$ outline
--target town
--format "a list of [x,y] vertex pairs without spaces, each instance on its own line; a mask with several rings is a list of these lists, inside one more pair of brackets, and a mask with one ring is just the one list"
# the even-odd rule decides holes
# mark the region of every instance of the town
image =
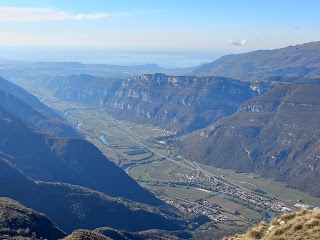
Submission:
[[[279,200],[258,194],[243,190],[212,177],[205,177],[198,173],[197,176],[191,176],[187,175],[180,177],[175,177],[174,181],[169,183],[156,181],[148,182],[148,185],[159,186],[163,186],[167,185],[171,187],[188,187],[193,188],[214,194],[218,194],[221,193],[227,196],[232,200],[247,206],[254,206],[261,209],[276,212],[292,212],[294,209],[288,206]],[[193,202],[188,200],[176,197],[170,196],[170,198],[165,197],[163,199],[166,203],[175,207],[183,212],[206,215],[210,219],[213,221],[221,221],[232,220],[234,216],[220,209],[218,205],[209,203],[206,201]]]

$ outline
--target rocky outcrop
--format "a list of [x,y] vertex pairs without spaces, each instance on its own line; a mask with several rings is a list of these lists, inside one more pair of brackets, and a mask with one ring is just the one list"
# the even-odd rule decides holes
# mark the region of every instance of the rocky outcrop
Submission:
[[191,131],[202,128],[223,117],[230,115],[235,112],[240,104],[246,100],[252,98],[258,94],[251,88],[249,84],[230,79],[218,77],[205,77],[201,78],[190,76],[169,76],[161,74],[149,74],[138,77],[134,77],[123,81],[121,87],[116,91],[114,96],[105,102],[104,108],[109,111],[118,118],[127,119],[133,119],[140,122],[149,122],[162,125],[168,128],[184,132]]

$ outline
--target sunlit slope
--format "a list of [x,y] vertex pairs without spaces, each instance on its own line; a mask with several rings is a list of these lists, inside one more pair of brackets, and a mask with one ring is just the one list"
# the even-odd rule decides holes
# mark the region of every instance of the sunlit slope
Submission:
[[241,172],[254,172],[266,177],[274,178],[280,181],[285,181],[290,186],[307,192],[313,195],[320,196],[319,184],[320,168],[318,163],[320,156],[319,140],[320,132],[319,128],[320,108],[320,85],[298,85],[282,85],[261,96],[243,103],[237,113],[229,117],[225,118],[206,128],[191,134],[182,142],[181,153],[193,159],[203,163],[220,167],[234,169]]
[[255,80],[272,76],[295,77],[313,77],[320,78],[320,42],[312,42],[309,43],[272,50],[261,50],[247,53],[230,55],[225,56],[208,64],[205,64],[192,71],[192,74],[204,76],[223,76],[246,80],[250,79]]
[[278,218],[273,219],[270,224],[261,223],[257,226],[251,229],[246,233],[242,235],[237,235],[233,237],[225,238],[225,240],[282,240],[286,239],[295,240],[316,240],[320,239],[320,211],[308,211],[304,210],[299,212],[285,214]]

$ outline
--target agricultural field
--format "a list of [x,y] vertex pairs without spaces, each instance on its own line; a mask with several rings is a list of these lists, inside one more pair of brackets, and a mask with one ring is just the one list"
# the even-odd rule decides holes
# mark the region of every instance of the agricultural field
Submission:
[[[262,198],[266,201],[281,202],[289,208],[295,209],[294,204],[300,202],[318,207],[320,206],[320,199],[297,190],[286,187],[285,184],[262,178],[258,175],[238,173],[234,171],[207,166],[182,157],[175,154],[174,148],[158,137],[174,138],[176,134],[152,125],[133,123],[116,119],[104,111],[93,107],[70,102],[66,102],[56,98],[44,90],[28,86],[30,91],[42,99],[44,103],[63,115],[84,137],[95,145],[104,154],[143,186],[149,189],[162,199],[183,211],[194,213],[201,213],[206,215],[211,219],[215,227],[207,224],[207,230],[218,226],[228,232],[228,227],[236,223],[241,228],[266,219],[265,211],[268,211],[269,218],[281,213],[263,209],[224,193],[225,189],[232,188],[234,192],[257,198]],[[220,183],[224,186],[220,192],[209,188],[206,184],[212,180],[214,184]]]

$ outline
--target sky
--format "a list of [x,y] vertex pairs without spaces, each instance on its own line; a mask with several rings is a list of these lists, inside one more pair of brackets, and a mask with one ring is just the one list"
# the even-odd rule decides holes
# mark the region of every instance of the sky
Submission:
[[271,49],[320,40],[320,1],[315,0],[163,0],[30,0],[0,0],[0,58],[2,52],[12,53],[14,49],[51,49],[51,52],[65,52],[71,49],[79,49],[83,51],[82,55],[91,50],[96,53],[100,49],[124,53],[125,51],[137,54],[144,52],[161,53],[163,58],[173,52],[194,53],[193,57],[200,61],[209,60],[210,53],[212,58],[229,53],[246,52],[261,49]]

